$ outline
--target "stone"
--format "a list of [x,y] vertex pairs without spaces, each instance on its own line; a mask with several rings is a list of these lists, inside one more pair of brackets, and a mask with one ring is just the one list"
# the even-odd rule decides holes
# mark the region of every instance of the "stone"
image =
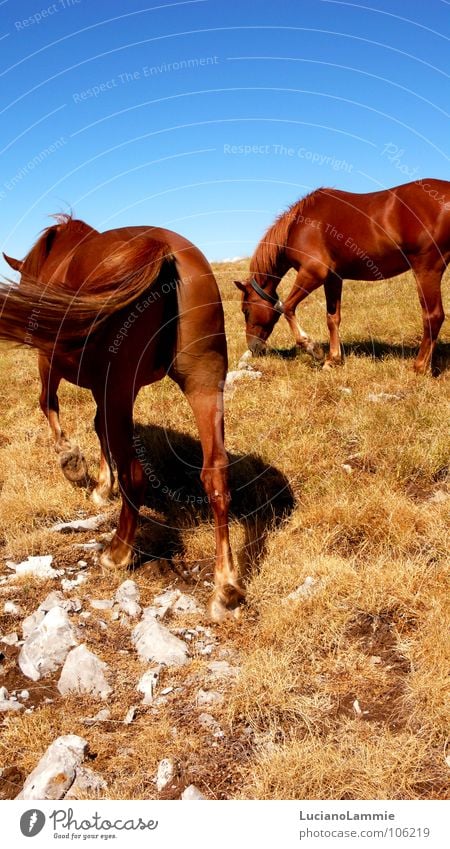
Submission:
[[151,609],[147,608],[144,612],[143,618],[139,624],[134,627],[132,634],[132,641],[141,659],[145,661],[151,661],[168,666],[182,666],[188,662],[188,649],[185,642],[176,637],[164,626],[157,621],[152,614]]
[[217,691],[200,689],[197,694],[196,702],[199,707],[206,706],[217,705],[222,703],[224,699],[223,694]]
[[201,713],[198,719],[200,725],[206,730],[210,731],[213,737],[217,739],[223,738],[225,735],[218,722],[214,718],[214,717],[207,713]]
[[194,598],[177,590],[168,590],[154,598],[153,606],[150,609],[156,618],[163,619],[168,611],[175,613],[203,613],[202,609],[198,606]]
[[212,661],[207,664],[207,669],[210,674],[215,678],[235,678],[239,675],[239,671],[238,667],[230,665],[227,661],[221,660],[223,661]]
[[136,716],[137,710],[136,706],[131,706],[127,712],[123,722],[127,725],[131,724],[134,720]]
[[193,783],[185,789],[181,795],[181,800],[206,800],[206,798],[197,787]]
[[138,683],[137,688],[138,691],[144,694],[144,698],[142,704],[147,705],[152,704],[161,669],[161,665],[147,671],[141,678]]
[[107,698],[113,691],[109,683],[111,672],[107,664],[102,661],[94,654],[88,650],[84,643],[69,652],[65,661],[57,687],[62,696],[69,693],[86,694],[103,699]]
[[4,687],[0,687],[0,713],[12,712],[16,712],[21,710],[24,706],[17,701],[17,698],[11,697],[9,695],[7,688],[3,686]]
[[108,786],[105,780],[97,773],[89,768],[81,766],[76,771],[76,776],[72,785],[64,797],[65,800],[90,799],[95,799],[100,798],[102,794],[106,793]]
[[61,582],[62,589],[65,591],[69,591],[74,588],[80,586],[88,580],[88,576],[82,572],[77,575],[75,579],[70,580],[64,578]]
[[224,388],[224,395],[228,398],[232,397],[237,387],[237,384],[242,381],[248,379],[256,380],[262,378],[262,372],[252,369],[240,369],[228,372],[226,378]]
[[3,610],[5,614],[16,616],[23,614],[23,608],[18,605],[12,601],[7,601],[4,605]]
[[77,768],[81,766],[87,750],[87,741],[76,735],[66,735],[58,738],[50,745],[36,767],[26,780],[22,790],[15,799],[36,800],[53,800],[62,799],[75,780]]
[[391,393],[380,392],[378,393],[368,393],[367,398],[370,402],[375,403],[394,401],[402,400],[403,395]]
[[11,632],[1,638],[1,642],[7,645],[11,646],[15,645],[19,642],[19,638],[17,633],[15,632]]
[[107,708],[103,708],[95,716],[86,718],[82,720],[83,724],[87,726],[91,726],[99,722],[103,722],[108,721],[111,715],[111,711]]
[[295,590],[289,594],[283,599],[282,603],[285,604],[290,601],[294,601],[310,597],[313,591],[316,584],[318,583],[316,579],[311,576],[307,576],[302,584]]
[[142,609],[139,604],[139,600],[140,596],[138,587],[134,581],[128,579],[121,584],[117,590],[115,596],[115,600],[118,605],[120,610],[127,614],[130,618],[137,618],[142,614]]
[[105,520],[107,518],[105,514],[100,514],[83,520],[83,519],[74,520],[69,522],[63,522],[54,524],[50,529],[53,532],[57,532],[68,533],[74,531],[92,531],[97,529]]
[[66,599],[61,591],[51,591],[46,597],[34,613],[24,619],[22,625],[22,631],[25,638],[42,622],[47,612],[55,607],[59,607],[69,612],[78,612],[81,608],[81,603],[79,599]]
[[53,559],[53,555],[41,555],[37,556],[28,556],[27,560],[17,564],[7,560],[6,564],[10,569],[14,570],[17,576],[28,575],[32,575],[38,578],[46,579],[59,577],[64,574],[64,570],[55,570],[51,565]]
[[78,643],[76,632],[70,623],[67,611],[56,605],[48,611],[42,621],[28,636],[19,653],[18,662],[20,668],[24,675],[36,681],[51,674],[59,668],[64,662],[70,649]]
[[170,759],[166,758],[160,761],[155,778],[155,781],[158,792],[160,792],[168,785],[175,775],[175,763]]
[[113,601],[104,599],[94,599],[90,601],[90,606],[97,610],[105,611],[106,610],[111,610],[113,606]]

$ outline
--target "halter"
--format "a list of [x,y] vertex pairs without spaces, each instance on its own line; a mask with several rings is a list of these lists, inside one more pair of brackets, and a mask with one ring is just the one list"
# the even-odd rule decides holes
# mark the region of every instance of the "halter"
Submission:
[[283,303],[277,294],[275,297],[264,291],[259,285],[254,278],[251,278],[250,284],[254,291],[262,298],[268,302],[272,304],[275,311],[281,314],[284,312],[284,307]]

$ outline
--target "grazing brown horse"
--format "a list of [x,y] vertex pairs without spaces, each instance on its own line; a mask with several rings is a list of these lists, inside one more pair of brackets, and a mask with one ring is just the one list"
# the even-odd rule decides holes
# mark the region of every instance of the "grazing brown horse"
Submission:
[[223,440],[223,389],[227,368],[227,353],[222,304],[215,279],[207,260],[195,246],[178,234],[162,228],[128,227],[100,233],[70,216],[60,216],[57,224],[46,229],[23,262],[6,257],[10,265],[21,273],[20,285],[0,284],[0,338],[38,348],[42,389],[40,404],[48,419],[66,476],[73,481],[84,477],[87,468],[81,454],[60,429],[57,389],[61,379],[91,390],[97,406],[95,425],[101,448],[99,483],[92,494],[97,504],[109,497],[113,484],[112,458],[116,465],[123,500],[117,531],[101,559],[102,565],[126,565],[130,562],[138,515],[145,493],[145,473],[133,447],[133,405],[140,388],[169,375],[186,395],[195,416],[203,452],[202,481],[214,512],[216,548],[215,589],[209,604],[210,617],[219,622],[229,611],[236,616],[243,594],[231,554],[228,526],[228,462]]
[[[297,305],[319,286],[324,285],[330,345],[326,366],[341,363],[340,326],[342,282],[344,278],[368,281],[386,279],[412,269],[415,275],[423,319],[423,336],[414,369],[423,374],[430,365],[433,351],[444,317],[441,295],[441,278],[450,260],[450,182],[430,179],[416,181],[387,190],[358,194],[326,188],[317,189],[295,204],[271,226],[259,244],[251,260],[249,279],[235,283],[243,293],[242,306],[245,318],[248,345],[254,353],[262,353],[267,339],[281,314],[286,318],[297,345],[322,360],[323,352],[296,323],[295,312]],[[284,304],[279,300],[276,290],[280,280],[291,267],[297,271],[296,280]]]

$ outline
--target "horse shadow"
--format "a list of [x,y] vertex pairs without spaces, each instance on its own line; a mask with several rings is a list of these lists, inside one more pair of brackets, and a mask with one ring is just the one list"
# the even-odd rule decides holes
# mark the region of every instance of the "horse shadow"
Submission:
[[[133,568],[138,568],[149,561],[161,561],[175,566],[179,561],[184,562],[185,550],[182,531],[191,530],[209,523],[213,537],[213,514],[201,482],[202,454],[200,441],[185,433],[163,426],[135,424],[134,449],[142,464],[148,482],[135,545],[138,554]],[[289,480],[281,471],[254,453],[240,454],[229,452],[229,481],[231,494],[230,520],[237,520],[244,529],[244,542],[236,555],[242,577],[256,570],[265,554],[270,533],[289,517],[296,503]],[[200,568],[201,577],[212,573],[214,566],[213,558],[200,557],[197,564]]]
[[[419,350],[419,345],[413,346],[404,344],[390,343],[377,339],[359,339],[349,343],[342,344],[344,358],[350,355],[361,358],[368,358],[380,361],[389,357],[400,359],[415,360]],[[272,348],[268,350],[266,355],[288,360],[301,358],[312,368],[320,368],[322,364],[313,360],[311,356],[298,347],[294,346],[290,348]],[[432,370],[433,376],[438,376],[450,368],[450,343],[438,342],[433,355]],[[323,343],[323,348],[326,354],[328,350],[327,345]]]

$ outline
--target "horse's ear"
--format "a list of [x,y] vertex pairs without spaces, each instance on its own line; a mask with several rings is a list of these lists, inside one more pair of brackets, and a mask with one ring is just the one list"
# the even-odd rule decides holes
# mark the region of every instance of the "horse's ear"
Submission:
[[3,256],[8,265],[14,270],[20,272],[22,269],[23,263],[24,262],[17,259],[10,257],[4,253],[3,252]]
[[240,281],[234,281],[234,283],[241,292],[245,293],[246,291],[246,289],[245,284],[244,284]]

